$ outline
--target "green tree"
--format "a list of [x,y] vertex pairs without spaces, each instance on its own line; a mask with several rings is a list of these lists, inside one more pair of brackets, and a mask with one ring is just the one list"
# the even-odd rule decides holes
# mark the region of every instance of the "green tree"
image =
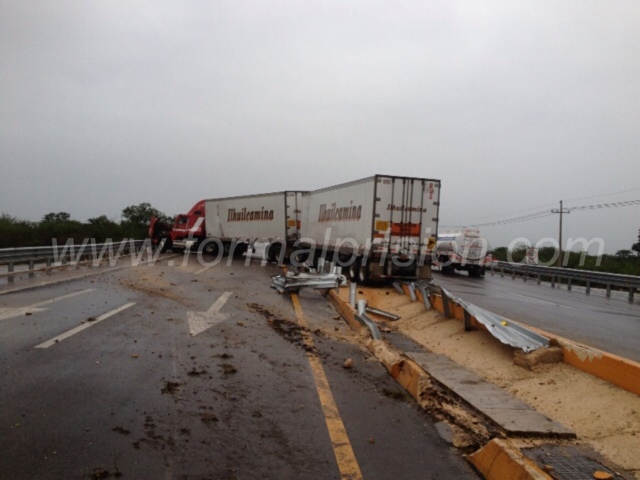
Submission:
[[123,233],[125,237],[140,239],[144,238],[148,236],[148,230],[151,218],[155,217],[166,223],[171,223],[171,220],[163,213],[153,207],[148,202],[144,202],[138,205],[133,205],[125,208],[122,212],[123,223],[122,221]]
[[59,244],[65,243],[70,239],[81,242],[84,238],[88,236],[88,232],[85,224],[75,220],[71,220],[70,214],[66,212],[52,212],[45,215],[36,228],[37,234],[33,236],[39,239],[37,245],[51,245],[54,240]]
[[640,231],[639,229],[638,236],[638,242],[634,243],[631,248],[636,254],[640,255]]
[[12,248],[24,246],[35,246],[39,245],[37,238],[34,238],[35,224],[28,221],[20,220],[7,214],[0,214],[0,248]]
[[65,222],[70,220],[70,214],[66,212],[52,212],[47,214],[43,216],[42,222],[49,223],[54,223]]
[[122,239],[122,233],[120,224],[110,219],[105,215],[102,215],[97,217],[88,219],[87,223],[91,238],[95,238],[97,242],[103,242],[109,238],[115,241]]

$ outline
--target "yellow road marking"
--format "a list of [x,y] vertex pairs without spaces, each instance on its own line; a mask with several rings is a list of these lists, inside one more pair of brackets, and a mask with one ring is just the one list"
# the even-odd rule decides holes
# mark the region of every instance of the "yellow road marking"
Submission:
[[337,463],[341,474],[341,479],[350,480],[362,479],[363,477],[333,396],[321,362],[315,353],[314,342],[308,331],[308,324],[304,314],[297,294],[291,292],[291,297],[298,323],[305,330],[301,331],[304,343],[307,348],[307,355],[324,415]]

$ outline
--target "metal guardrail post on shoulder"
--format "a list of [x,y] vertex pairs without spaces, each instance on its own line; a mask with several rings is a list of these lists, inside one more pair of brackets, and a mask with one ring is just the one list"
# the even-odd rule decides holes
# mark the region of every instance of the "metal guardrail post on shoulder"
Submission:
[[611,298],[611,291],[615,288],[628,291],[628,299],[630,303],[634,303],[634,297],[636,290],[640,290],[640,276],[634,275],[625,275],[602,272],[575,269],[511,263],[507,262],[498,262],[496,266],[492,266],[492,270],[497,267],[503,277],[508,272],[514,279],[516,275],[522,276],[524,281],[528,278],[529,274],[535,275],[537,279],[537,283],[540,285],[543,277],[548,278],[552,288],[561,288],[563,281],[566,280],[567,284],[567,290],[571,291],[574,285],[581,284],[585,285],[585,294],[590,295],[592,286],[597,285],[605,288],[605,294],[607,298]]
[[[1,273],[0,277],[7,277],[7,283],[14,283],[16,275],[27,275],[32,279],[36,272],[44,271],[48,276],[54,268],[61,268],[71,264],[78,269],[80,264],[88,262],[91,257],[97,266],[96,258],[102,259],[105,252],[109,252],[109,260],[111,261],[114,248],[118,250],[115,259],[124,254],[130,255],[142,250],[145,244],[143,240],[126,239],[119,242],[98,243],[90,243],[87,239],[81,244],[68,243],[63,245],[55,245],[44,247],[5,248],[0,250],[0,265],[6,265],[8,273]],[[28,269],[15,271],[18,264],[28,265]]]

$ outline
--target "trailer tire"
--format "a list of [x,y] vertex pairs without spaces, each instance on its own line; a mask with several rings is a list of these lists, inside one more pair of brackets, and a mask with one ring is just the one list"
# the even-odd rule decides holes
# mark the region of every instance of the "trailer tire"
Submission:
[[282,252],[282,246],[281,242],[275,242],[268,245],[267,251],[267,261],[275,263],[280,263],[280,259]]
[[203,248],[203,253],[207,254],[205,255],[217,256],[219,248],[219,244],[215,241],[209,241],[207,242],[206,242]]
[[233,250],[232,254],[233,258],[239,258],[247,252],[248,248],[248,243],[244,242],[240,242],[242,243],[232,243],[231,245],[233,249]]

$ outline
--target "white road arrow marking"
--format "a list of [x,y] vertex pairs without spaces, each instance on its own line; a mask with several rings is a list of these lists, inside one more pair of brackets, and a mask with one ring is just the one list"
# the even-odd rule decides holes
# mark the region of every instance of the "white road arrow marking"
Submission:
[[23,307],[11,308],[0,308],[0,320],[4,320],[10,318],[31,313],[35,313],[46,310],[46,308],[39,308],[39,307],[70,298],[74,297],[81,294],[88,293],[96,289],[86,289],[81,291],[75,292],[47,300]]
[[187,316],[190,332],[193,337],[203,332],[213,326],[224,321],[229,318],[232,314],[220,313],[221,309],[233,293],[234,292],[224,292],[213,304],[206,312],[196,312],[188,311]]

